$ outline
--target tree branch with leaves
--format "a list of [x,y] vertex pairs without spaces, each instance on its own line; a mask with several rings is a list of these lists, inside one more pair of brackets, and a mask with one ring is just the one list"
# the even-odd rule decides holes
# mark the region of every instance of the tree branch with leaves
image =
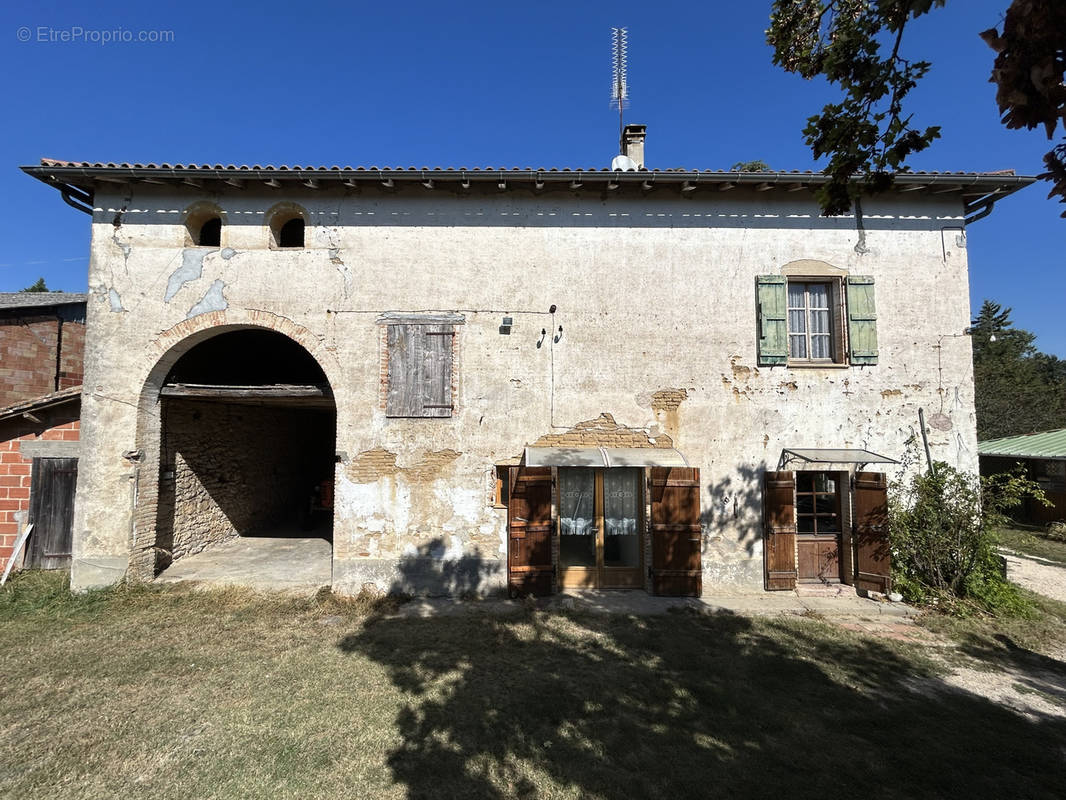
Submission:
[[[773,63],[808,80],[820,75],[843,91],[842,101],[825,105],[820,114],[810,117],[803,132],[815,158],[827,157],[829,181],[818,190],[818,199],[826,216],[846,213],[860,192],[880,192],[892,186],[894,173],[904,169],[908,157],[929,147],[941,135],[939,126],[915,127],[904,103],[909,93],[928,72],[931,62],[904,58],[902,44],[908,23],[944,4],[947,0],[775,0],[766,40],[774,49]],[[991,80],[999,86],[997,96],[1003,123],[1009,128],[1044,127],[1050,140],[1061,122],[1066,131],[1066,87],[1064,83],[1066,28],[1066,3],[1061,0],[1013,0],[1006,12],[1002,36],[995,28],[980,34],[997,52]],[[1051,194],[1066,202],[1066,144],[1059,144],[1044,159],[1049,171],[1039,176],[1052,182]]]

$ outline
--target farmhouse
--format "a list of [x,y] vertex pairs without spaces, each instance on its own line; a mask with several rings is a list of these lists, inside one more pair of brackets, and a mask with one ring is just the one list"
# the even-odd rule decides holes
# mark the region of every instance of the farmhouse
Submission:
[[973,472],[977,467],[969,325],[966,226],[1032,179],[1011,174],[913,173],[900,175],[892,192],[862,199],[861,214],[822,218],[812,193],[825,179],[812,173],[655,170],[644,167],[644,127],[630,125],[621,144],[637,169],[299,167],[89,163],[46,160],[23,169],[92,217],[87,340],[72,574],[75,589],[155,576],[242,537],[304,535],[329,542],[333,590],[443,593],[548,592],[577,587],[683,594],[790,589],[803,582],[842,582],[883,592],[889,583],[883,533],[885,481],[918,431],[918,409],[925,409],[932,456]]

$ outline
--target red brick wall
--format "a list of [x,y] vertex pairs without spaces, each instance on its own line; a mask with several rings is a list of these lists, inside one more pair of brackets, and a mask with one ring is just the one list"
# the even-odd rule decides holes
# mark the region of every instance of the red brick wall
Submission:
[[83,367],[85,332],[85,324],[77,322],[64,322],[62,330],[62,347],[60,357],[59,390],[83,384]]
[[[0,407],[56,391],[56,352],[60,322],[54,314],[27,314],[21,316],[5,315],[0,319]],[[80,384],[82,379],[82,367],[84,348],[84,323],[64,321],[62,325],[62,337],[59,370],[59,389]]]
[[0,573],[5,569],[18,535],[28,518],[31,486],[31,473],[32,459],[23,457],[19,450],[21,441],[77,441],[79,437],[79,419],[69,420],[70,410],[77,411],[77,403],[68,404],[67,412],[57,414],[50,427],[33,426],[29,421],[5,424],[0,431]]

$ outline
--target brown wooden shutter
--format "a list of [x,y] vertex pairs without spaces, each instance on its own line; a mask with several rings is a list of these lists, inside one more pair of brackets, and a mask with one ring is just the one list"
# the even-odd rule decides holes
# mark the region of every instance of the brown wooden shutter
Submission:
[[765,476],[764,509],[766,524],[766,531],[764,551],[765,565],[765,589],[770,590],[795,590],[797,577],[796,550],[795,484],[795,474],[791,471],[767,472]]
[[29,524],[34,525],[27,546],[27,567],[49,569],[69,568],[71,556],[73,512],[77,477],[78,458],[34,458],[32,462]]
[[855,586],[859,589],[888,593],[891,588],[891,562],[888,536],[887,483],[885,473],[859,472],[855,474],[854,503],[854,531],[856,566]]
[[695,468],[679,468],[651,467],[651,478],[652,592],[658,595],[683,596],[700,596],[702,592],[702,571],[701,560],[702,528],[700,514],[700,470]]
[[553,573],[552,556],[552,480],[550,467],[511,467],[510,472],[510,494],[508,500],[508,586],[511,597],[531,595],[544,596],[551,594]]

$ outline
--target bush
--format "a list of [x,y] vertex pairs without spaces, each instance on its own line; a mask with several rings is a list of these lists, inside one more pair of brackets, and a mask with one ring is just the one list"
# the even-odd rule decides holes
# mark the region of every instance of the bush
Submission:
[[997,552],[995,530],[1006,522],[1005,510],[1019,505],[1027,495],[1043,501],[1043,495],[1036,483],[1017,473],[980,478],[957,470],[943,462],[937,462],[929,473],[918,473],[891,485],[889,522],[895,587],[909,601],[961,612],[974,607],[995,613],[1027,614],[1028,604],[1002,574],[1001,560]]

